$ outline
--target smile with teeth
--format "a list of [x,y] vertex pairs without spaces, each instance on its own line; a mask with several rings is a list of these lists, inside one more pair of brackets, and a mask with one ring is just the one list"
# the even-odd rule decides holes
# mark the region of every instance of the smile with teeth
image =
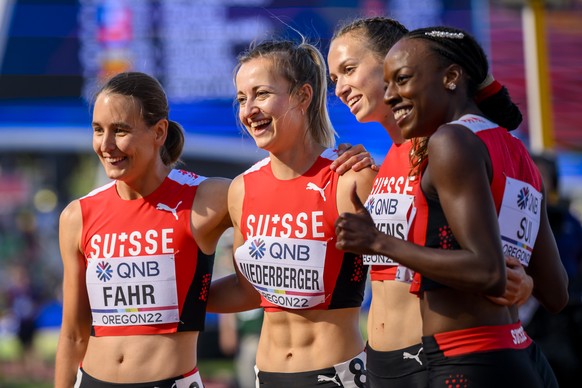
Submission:
[[352,98],[347,101],[347,105],[350,107],[360,100],[361,98],[361,96],[357,96]]
[[250,124],[251,128],[255,128],[260,126],[268,124],[270,121],[271,120],[263,119],[265,120],[260,120],[255,122],[251,122]]
[[394,117],[397,121],[398,120],[403,117],[410,112],[410,109],[408,108],[404,109],[399,109],[395,111],[394,112]]
[[124,157],[119,157],[115,158],[111,157],[107,157],[106,160],[110,163],[116,163],[121,161],[125,159]]

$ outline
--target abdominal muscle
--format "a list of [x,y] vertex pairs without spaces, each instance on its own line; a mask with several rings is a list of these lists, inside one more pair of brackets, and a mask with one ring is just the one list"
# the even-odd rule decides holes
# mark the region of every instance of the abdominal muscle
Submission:
[[197,362],[196,355],[197,340],[199,332],[183,332],[171,334],[124,336],[90,337],[82,366],[85,372],[91,376],[103,381],[119,383],[131,383],[155,381],[175,377],[189,372],[195,368]]
[[373,350],[380,351],[390,351],[402,349],[420,343],[422,334],[422,323],[420,311],[419,298],[409,292],[409,284],[390,280],[384,281],[372,281],[372,299],[368,317],[368,343]]
[[259,370],[269,372],[290,373],[316,370],[330,367],[348,360],[354,357],[364,350],[364,345],[359,326],[360,308],[346,308],[334,310],[312,310],[269,312],[265,312],[257,355],[256,363]]

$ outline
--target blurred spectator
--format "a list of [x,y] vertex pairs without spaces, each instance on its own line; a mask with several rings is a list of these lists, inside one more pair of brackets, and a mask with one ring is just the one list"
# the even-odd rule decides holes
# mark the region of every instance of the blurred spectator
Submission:
[[263,316],[263,308],[241,312],[234,314],[220,314],[220,346],[224,354],[234,355],[235,383],[235,388],[254,388],[256,376],[254,368],[256,361],[256,356],[262,324]]
[[9,284],[6,290],[6,296],[8,303],[8,313],[14,322],[15,333],[20,345],[20,366],[24,374],[33,375],[36,370],[37,360],[34,347],[34,340],[37,329],[36,321],[40,300],[40,295],[32,283],[26,266],[22,265],[13,265],[9,270]]
[[[561,258],[569,278],[569,305],[558,314],[551,314],[542,308],[538,308],[534,301],[525,305],[524,308],[535,306],[531,318],[525,326],[528,333],[541,347],[548,359],[562,388],[573,387],[579,387],[582,380],[582,313],[582,224],[571,211],[569,198],[562,196],[559,190],[559,174],[558,167],[555,157],[544,154],[532,155],[542,175],[547,195],[547,206],[549,220],[556,239]],[[520,315],[527,320],[527,312],[522,316],[520,309]]]

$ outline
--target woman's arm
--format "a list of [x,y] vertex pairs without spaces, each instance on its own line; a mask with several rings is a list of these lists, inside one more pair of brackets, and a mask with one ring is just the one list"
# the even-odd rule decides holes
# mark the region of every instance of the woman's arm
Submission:
[[[207,311],[219,313],[228,313],[244,311],[260,307],[260,297],[258,293],[240,272],[235,261],[234,263],[235,273],[212,281],[210,288],[207,307]],[[234,229],[233,246],[233,255],[237,248],[244,244],[244,240],[240,228],[240,221],[242,213],[242,207],[244,196],[244,181],[242,175],[233,180],[228,191],[228,209]]]
[[555,239],[549,223],[546,206],[546,195],[544,195],[541,206],[541,215],[540,226],[528,267],[526,271],[534,279],[534,285],[533,294],[546,309],[551,312],[556,313],[562,310],[568,302],[569,297],[568,292],[568,276],[562,263]]
[[[506,279],[504,258],[502,252],[496,211],[489,185],[489,156],[485,146],[474,134],[464,127],[454,126],[442,126],[430,139],[428,149],[430,163],[424,173],[421,183],[423,189],[427,194],[438,197],[451,230],[443,230],[443,244],[448,233],[452,233],[462,248],[458,250],[438,249],[422,247],[385,234],[376,229],[371,218],[361,203],[357,205],[358,210],[356,214],[343,213],[336,224],[338,228],[338,248],[366,254],[380,254],[390,257],[407,267],[449,287],[461,290],[495,296],[500,296],[504,292]],[[355,202],[358,196],[351,195]]]
[[209,178],[200,184],[193,204],[191,218],[193,234],[200,249],[206,254],[210,254],[215,251],[218,241],[223,234],[232,224],[228,209],[227,201],[229,186],[231,182],[228,178]]
[[63,311],[62,322],[56,355],[55,388],[71,388],[75,383],[77,371],[86,351],[91,328],[92,319],[85,281],[85,262],[79,246],[82,227],[82,215],[79,201],[74,201],[61,212],[59,228],[59,239],[61,255],[64,269],[63,284]]

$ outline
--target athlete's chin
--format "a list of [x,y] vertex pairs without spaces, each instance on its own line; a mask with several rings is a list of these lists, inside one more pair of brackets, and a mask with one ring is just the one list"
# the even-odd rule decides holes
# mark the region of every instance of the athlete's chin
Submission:
[[106,171],[105,172],[107,177],[112,180],[123,180],[123,178],[125,175],[126,174],[122,171],[118,170],[106,169]]
[[360,123],[368,123],[373,122],[375,121],[371,111],[366,109],[362,109],[356,113],[355,116],[356,120]]

